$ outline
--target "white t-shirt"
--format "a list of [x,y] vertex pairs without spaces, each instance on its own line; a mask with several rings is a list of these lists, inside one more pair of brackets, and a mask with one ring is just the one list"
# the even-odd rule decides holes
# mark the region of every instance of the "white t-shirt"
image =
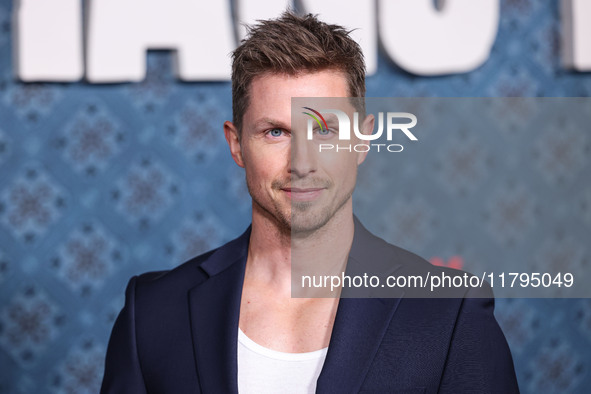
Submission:
[[239,329],[238,338],[238,388],[240,394],[311,393],[315,393],[317,380],[322,368],[328,348],[321,349],[316,351],[303,353],[289,353],[272,350],[257,344],[245,335],[243,331]]

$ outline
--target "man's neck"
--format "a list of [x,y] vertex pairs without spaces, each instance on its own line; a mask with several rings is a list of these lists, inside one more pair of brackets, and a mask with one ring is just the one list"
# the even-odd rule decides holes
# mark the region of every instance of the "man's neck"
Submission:
[[291,236],[289,231],[284,231],[263,214],[259,216],[253,208],[253,221],[241,302],[239,326],[250,339],[263,346],[275,350],[294,353],[313,351],[328,347],[339,302],[338,294],[330,296],[326,291],[293,295],[292,290],[292,279],[302,274],[313,275],[317,272],[326,272],[332,270],[343,270],[353,238],[354,226],[351,203],[347,202],[320,230],[306,236]]
[[[353,238],[354,226],[352,211],[352,203],[350,199],[325,225],[313,232],[306,234],[294,234],[281,228],[273,218],[258,211],[253,206],[253,219],[246,270],[246,278],[274,288],[280,296],[291,296],[292,282],[292,275],[295,281],[303,275],[337,275],[344,271],[346,262]],[[297,296],[306,296],[302,294]]]

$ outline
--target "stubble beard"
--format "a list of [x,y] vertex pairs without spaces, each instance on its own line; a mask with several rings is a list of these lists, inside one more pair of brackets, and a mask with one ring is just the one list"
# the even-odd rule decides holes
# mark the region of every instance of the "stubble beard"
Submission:
[[[258,194],[253,191],[254,187],[250,185],[247,177],[247,187],[252,199],[254,203],[276,222],[279,232],[283,234],[287,234],[293,237],[306,237],[311,235],[325,226],[344,205],[351,199],[354,189],[354,185],[343,196],[335,196],[335,199],[322,207],[316,207],[317,203],[308,201],[300,202],[297,201],[285,206],[276,200],[272,200],[271,204],[266,204],[258,198]],[[313,182],[309,182],[305,187],[316,188],[324,188],[329,191],[334,185],[333,181],[325,180],[316,180]],[[290,181],[279,181],[273,181],[271,188],[279,192],[285,187],[291,183]]]
[[[331,219],[336,215],[351,198],[353,190],[350,190],[338,200],[334,200],[326,206],[314,210],[314,204],[307,202],[292,202],[291,207],[291,229],[292,237],[308,237],[328,224]],[[337,198],[340,196],[334,196]]]

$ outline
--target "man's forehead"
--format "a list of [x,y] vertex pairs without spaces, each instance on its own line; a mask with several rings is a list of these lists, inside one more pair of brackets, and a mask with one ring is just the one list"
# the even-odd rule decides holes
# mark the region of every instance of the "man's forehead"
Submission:
[[[254,78],[249,89],[249,100],[244,115],[244,121],[257,128],[267,127],[290,128],[290,119],[292,112],[297,117],[302,111],[293,112],[293,99],[304,97],[317,98],[336,97],[338,105],[333,107],[350,113],[353,109],[347,97],[349,91],[346,76],[342,71],[334,69],[325,69],[317,71],[308,70],[304,72],[293,74],[273,72],[266,72]],[[327,121],[337,121],[335,116],[333,120],[329,114]]]

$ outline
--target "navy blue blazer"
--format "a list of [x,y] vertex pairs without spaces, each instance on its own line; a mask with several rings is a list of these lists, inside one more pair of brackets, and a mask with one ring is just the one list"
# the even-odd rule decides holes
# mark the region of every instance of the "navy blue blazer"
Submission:
[[[485,298],[344,298],[340,300],[325,362],[317,382],[317,393],[519,393],[511,355],[506,340],[493,315],[494,302],[489,288]],[[115,323],[108,346],[105,371],[101,392],[106,394],[165,393],[173,394],[196,393],[237,393],[237,340],[240,304],[250,232],[249,228],[243,235],[221,247],[197,257],[170,271],[147,273],[131,279],[127,288],[125,305]],[[399,275],[443,268],[434,267],[416,255],[387,243],[371,234],[356,220],[353,245],[349,257],[349,265],[370,261]]]

